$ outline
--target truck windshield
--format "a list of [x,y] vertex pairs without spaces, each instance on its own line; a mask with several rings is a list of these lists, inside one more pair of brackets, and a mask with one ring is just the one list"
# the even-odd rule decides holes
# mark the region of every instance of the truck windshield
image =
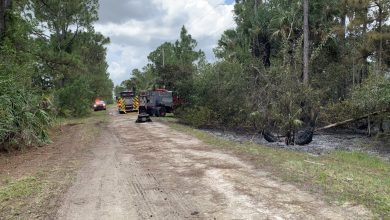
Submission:
[[127,92],[125,93],[121,93],[121,97],[125,97],[123,98],[129,97],[133,97],[134,96],[132,92]]

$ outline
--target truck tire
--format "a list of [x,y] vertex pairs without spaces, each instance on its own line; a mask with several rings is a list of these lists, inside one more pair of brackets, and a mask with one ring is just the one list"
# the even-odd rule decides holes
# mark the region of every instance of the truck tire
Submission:
[[146,109],[146,114],[150,115],[148,116],[153,116],[153,113],[151,109],[149,108]]
[[165,117],[166,115],[166,111],[165,107],[161,107],[159,110],[159,116],[161,117]]
[[160,107],[159,107],[155,109],[154,112],[155,117],[160,117]]

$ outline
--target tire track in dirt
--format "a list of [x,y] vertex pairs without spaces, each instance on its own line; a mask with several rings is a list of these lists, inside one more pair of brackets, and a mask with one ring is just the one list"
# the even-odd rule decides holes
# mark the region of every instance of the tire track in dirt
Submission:
[[86,164],[79,172],[76,181],[66,194],[63,203],[57,213],[57,219],[81,219],[85,220],[92,219],[132,219],[137,217],[135,210],[131,208],[132,201],[128,194],[129,190],[127,186],[123,181],[124,175],[121,171],[121,160],[124,160],[121,154],[118,154],[118,150],[121,146],[119,141],[110,131],[105,130],[100,137],[96,137],[96,142],[94,147],[90,149],[90,154],[89,159]]
[[[191,213],[194,214],[194,206],[188,201],[183,199],[183,194],[179,191],[175,191],[164,185],[156,176],[155,172],[151,169],[147,169],[143,160],[137,160],[131,164],[125,172],[129,172],[130,174],[127,181],[131,189],[130,195],[131,194],[135,204],[140,219],[147,219],[151,218],[164,219],[173,219],[194,218],[196,217],[191,217]],[[123,154],[133,155],[135,153],[130,149],[138,151],[138,146],[150,146],[154,145],[153,141],[145,140],[142,137],[143,129],[136,128],[138,130],[132,130],[131,135],[125,134],[117,134],[123,146],[132,145],[131,149],[123,147]],[[116,125],[121,126],[122,121],[117,121]],[[150,147],[145,147],[144,149],[150,150]]]
[[166,192],[156,179],[153,174],[149,173],[139,173],[138,171],[143,170],[138,167],[134,166],[131,170],[137,172],[132,174],[130,179],[128,182],[132,189],[131,194],[136,204],[138,213],[142,219],[146,219],[150,217],[154,217],[168,219],[182,219],[181,212],[185,215],[190,213],[189,205],[180,201],[178,193],[172,192]]

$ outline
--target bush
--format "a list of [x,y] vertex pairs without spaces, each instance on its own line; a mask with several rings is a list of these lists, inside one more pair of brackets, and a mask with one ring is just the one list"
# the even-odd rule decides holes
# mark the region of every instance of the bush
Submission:
[[23,89],[19,89],[8,94],[0,95],[0,149],[4,149],[9,150],[13,147],[22,148],[23,146],[42,145],[49,142],[49,137],[47,131],[51,123],[51,117],[46,111],[42,110],[40,105],[41,101],[40,96],[32,94]]
[[214,113],[209,108],[205,107],[201,106],[203,107],[197,107],[189,108],[182,109],[177,112],[177,115],[181,122],[197,128],[207,127],[211,125],[213,121],[214,115]]
[[368,113],[373,111],[382,110],[389,107],[390,99],[390,79],[384,76],[378,75],[372,75],[361,84],[353,88],[352,90],[350,99],[353,105],[357,108]]
[[59,114],[63,116],[70,117],[68,116],[78,117],[87,115],[91,110],[91,102],[93,94],[90,88],[88,79],[85,77],[79,77],[70,84],[61,89],[57,91],[57,105],[59,108]]

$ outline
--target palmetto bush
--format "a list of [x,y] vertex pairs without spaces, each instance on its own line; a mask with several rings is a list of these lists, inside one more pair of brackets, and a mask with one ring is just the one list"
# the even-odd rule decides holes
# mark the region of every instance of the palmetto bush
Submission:
[[51,122],[51,118],[46,111],[42,109],[40,96],[32,94],[23,89],[14,89],[9,92],[0,94],[0,150],[9,150],[12,148],[17,148],[19,149],[25,146],[40,145],[47,143],[49,140],[47,130]]

